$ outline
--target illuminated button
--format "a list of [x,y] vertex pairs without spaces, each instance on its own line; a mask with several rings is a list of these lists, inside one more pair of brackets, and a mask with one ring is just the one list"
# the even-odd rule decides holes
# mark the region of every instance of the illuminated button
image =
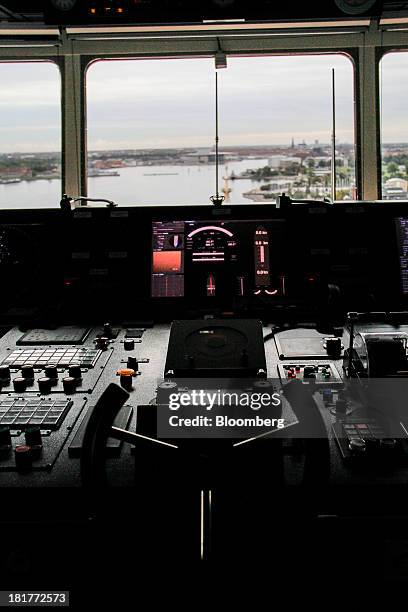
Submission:
[[133,378],[136,374],[136,373],[133,369],[127,368],[129,369],[122,369],[117,371],[117,375],[120,376],[120,383],[122,387],[128,390],[132,388]]

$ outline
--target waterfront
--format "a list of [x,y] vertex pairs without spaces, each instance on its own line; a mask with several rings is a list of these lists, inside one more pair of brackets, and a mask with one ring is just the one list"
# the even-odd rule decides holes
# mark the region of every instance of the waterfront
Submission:
[[[120,176],[89,177],[88,193],[89,197],[99,197],[113,200],[119,205],[175,205],[206,204],[210,203],[209,198],[215,192],[215,164],[201,165],[154,165],[119,168]],[[0,206],[8,208],[31,207],[58,207],[61,196],[61,180],[36,180],[34,181],[22,181],[18,183],[0,185]],[[247,204],[251,202],[243,194],[261,183],[246,179],[237,181],[230,181],[229,186],[232,190],[230,194],[230,202],[236,204]],[[228,173],[240,174],[247,169],[255,169],[267,165],[268,159],[247,159],[237,162],[228,162]],[[221,190],[224,182],[222,178],[226,173],[225,166],[221,166],[219,185]]]

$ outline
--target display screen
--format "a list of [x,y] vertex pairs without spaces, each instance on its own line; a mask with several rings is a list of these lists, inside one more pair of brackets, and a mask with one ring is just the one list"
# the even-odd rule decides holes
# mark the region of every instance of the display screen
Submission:
[[151,293],[152,297],[168,297],[213,298],[227,296],[265,295],[270,296],[278,295],[282,290],[280,277],[278,273],[279,247],[284,220],[266,220],[190,221],[154,221],[152,228],[152,276]]

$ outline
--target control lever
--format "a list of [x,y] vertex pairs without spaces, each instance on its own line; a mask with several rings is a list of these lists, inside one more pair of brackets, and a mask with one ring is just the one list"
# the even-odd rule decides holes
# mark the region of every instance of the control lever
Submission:
[[296,437],[304,439],[305,455],[305,461],[303,479],[303,484],[320,484],[328,480],[330,473],[330,448],[327,430],[323,418],[311,392],[307,386],[303,385],[300,380],[292,379],[284,388],[284,395],[289,403],[299,422],[295,427],[297,428]]
[[298,423],[291,426],[286,437],[286,430],[276,430],[263,435],[240,442],[234,446],[237,450],[262,445],[264,440],[288,437],[303,443],[303,453],[305,457],[302,484],[312,486],[320,486],[328,481],[330,474],[330,448],[327,430],[323,418],[308,386],[297,379],[293,379],[285,385],[283,393],[296,416]]
[[131,444],[142,443],[152,446],[157,445],[170,449],[179,449],[175,445],[121,429],[112,425],[119,411],[129,398],[129,394],[117,384],[111,383],[105,390],[92,410],[84,434],[82,448],[80,469],[82,485],[90,489],[100,488],[106,486],[107,482],[105,464],[105,448],[108,438],[114,438]]
[[104,456],[106,443],[111,431],[112,424],[118,413],[121,408],[129,398],[129,394],[116,384],[111,383],[103,393],[95,405],[91,414],[84,434],[80,468],[82,484],[87,487],[92,488],[105,485],[106,483],[105,460]]

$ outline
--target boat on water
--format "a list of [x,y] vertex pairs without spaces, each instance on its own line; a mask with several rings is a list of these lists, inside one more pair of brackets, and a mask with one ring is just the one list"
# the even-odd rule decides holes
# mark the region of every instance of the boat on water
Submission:
[[4,179],[0,178],[0,184],[9,184],[20,183],[22,179],[18,178],[6,178]]
[[88,172],[88,177],[105,177],[120,176],[120,173],[116,170],[103,170],[89,169]]

